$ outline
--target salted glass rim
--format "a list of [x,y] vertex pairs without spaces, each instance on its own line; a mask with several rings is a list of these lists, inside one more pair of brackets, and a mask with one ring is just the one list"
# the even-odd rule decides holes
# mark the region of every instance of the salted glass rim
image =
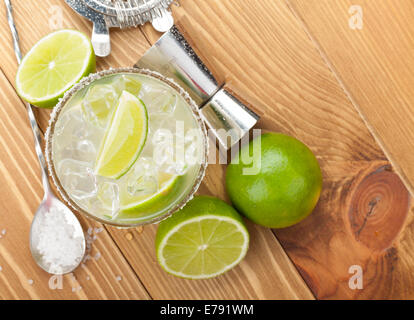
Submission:
[[[157,72],[146,69],[132,68],[120,68],[104,70],[91,74],[84,78],[65,93],[53,110],[51,114],[48,127],[45,136],[45,149],[48,171],[60,195],[66,204],[88,218],[109,225],[124,228],[130,228],[158,222],[167,218],[185,206],[194,196],[204,178],[208,163],[207,159],[208,149],[208,141],[206,128],[204,122],[201,118],[198,106],[185,90],[173,80],[164,76]],[[173,89],[187,102],[196,121],[200,128],[201,132],[203,151],[200,167],[192,187],[179,203],[176,204],[166,212],[150,219],[141,221],[134,223],[119,223],[98,217],[81,208],[69,195],[63,187],[57,174],[53,160],[52,149],[53,149],[52,142],[56,123],[63,108],[70,99],[77,93],[94,82],[106,76],[115,75],[125,73],[138,74],[152,77],[163,82]]]

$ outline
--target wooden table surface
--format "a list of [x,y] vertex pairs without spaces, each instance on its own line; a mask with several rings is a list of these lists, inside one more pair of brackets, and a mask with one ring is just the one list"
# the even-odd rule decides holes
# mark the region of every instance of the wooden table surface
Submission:
[[[414,117],[414,3],[410,0],[360,0],[357,8],[348,0],[183,0],[180,7],[174,6],[173,11],[200,55],[261,117],[258,128],[290,134],[305,142],[317,156],[323,172],[324,183],[322,196],[313,214],[298,225],[280,230],[271,230],[248,223],[251,239],[251,247],[245,260],[233,270],[215,279],[194,281],[179,279],[164,273],[157,264],[154,252],[155,226],[125,230],[104,226],[79,216],[91,244],[88,261],[72,274],[63,276],[61,288],[48,285],[55,280],[38,268],[31,258],[28,243],[30,223],[43,194],[37,160],[24,104],[15,93],[14,82],[17,67],[7,24],[4,4],[1,3],[0,36],[2,57],[0,65],[0,299],[354,299],[385,299],[414,298],[414,225],[410,191],[414,191],[413,121]],[[58,28],[73,28],[91,34],[91,23],[75,14],[62,0],[13,0],[16,24],[20,34],[22,50],[26,52],[42,36]],[[112,51],[110,58],[98,58],[98,69],[132,65],[161,36],[148,25],[141,28],[111,31]],[[225,165],[211,165],[198,193],[213,195],[228,200],[224,188]],[[349,286],[355,265],[363,271],[362,289]],[[50,111],[36,109],[36,116],[42,132],[47,127]]]

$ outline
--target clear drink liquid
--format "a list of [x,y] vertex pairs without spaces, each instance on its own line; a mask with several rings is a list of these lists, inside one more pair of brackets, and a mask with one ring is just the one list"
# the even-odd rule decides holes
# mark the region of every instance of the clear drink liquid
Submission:
[[[167,212],[179,203],[190,193],[199,174],[205,150],[203,132],[189,104],[177,91],[162,81],[144,74],[130,73],[122,73],[102,77],[91,84],[75,93],[63,107],[56,122],[52,138],[52,160],[58,181],[67,195],[79,208],[96,217],[111,223],[131,225],[149,221]],[[116,107],[123,89],[139,97],[144,103],[148,112],[148,133],[146,142],[138,159],[125,175],[116,180],[95,175],[95,167],[99,151],[112,114]]]

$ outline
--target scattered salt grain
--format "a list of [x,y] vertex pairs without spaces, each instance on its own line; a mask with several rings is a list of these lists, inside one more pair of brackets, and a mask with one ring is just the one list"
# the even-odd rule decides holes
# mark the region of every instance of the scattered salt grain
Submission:
[[97,234],[103,231],[103,228],[101,227],[100,228],[96,228],[95,227],[94,232]]
[[3,229],[1,232],[2,235],[6,235],[6,229]]
[[121,276],[117,276],[116,279],[117,281],[121,281],[122,279],[122,277]]
[[29,285],[33,285],[34,281],[31,279],[29,279],[28,282]]
[[75,292],[76,290],[77,289],[73,287],[72,290],[72,292]]
[[0,272],[3,270],[1,266],[0,267]]
[[[92,248],[92,244],[98,239],[97,234],[103,231],[105,229],[102,227],[89,227],[85,238],[86,240],[86,251],[83,260],[84,265],[88,260],[92,260],[94,258],[95,260],[99,260],[101,256],[102,255],[98,252],[93,258],[91,255]],[[81,266],[86,268],[86,265]]]
[[89,282],[90,278],[89,275],[88,277],[87,275],[86,280],[88,280]]

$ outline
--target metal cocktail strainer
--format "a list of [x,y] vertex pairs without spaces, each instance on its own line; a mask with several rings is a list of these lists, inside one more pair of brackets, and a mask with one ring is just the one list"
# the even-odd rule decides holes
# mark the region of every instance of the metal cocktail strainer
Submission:
[[114,27],[123,28],[130,27],[134,27],[145,24],[147,22],[151,22],[156,30],[162,32],[169,30],[172,26],[174,21],[172,16],[168,9],[174,0],[65,0],[71,7],[80,14],[93,22],[92,43],[97,56],[104,57],[110,54],[111,48],[110,43],[109,28]]
[[151,21],[155,29],[162,32],[166,31],[162,37],[154,44],[134,66],[143,69],[148,69],[159,72],[164,76],[174,80],[190,95],[200,108],[201,115],[220,144],[227,150],[241,139],[257,122],[259,117],[224,87],[224,82],[220,83],[195,52],[178,27],[174,25],[174,20],[168,9],[174,0],[65,0],[75,11],[93,22],[93,28],[92,41],[95,52],[98,56],[107,56],[110,52],[109,27],[125,27],[136,26]]

